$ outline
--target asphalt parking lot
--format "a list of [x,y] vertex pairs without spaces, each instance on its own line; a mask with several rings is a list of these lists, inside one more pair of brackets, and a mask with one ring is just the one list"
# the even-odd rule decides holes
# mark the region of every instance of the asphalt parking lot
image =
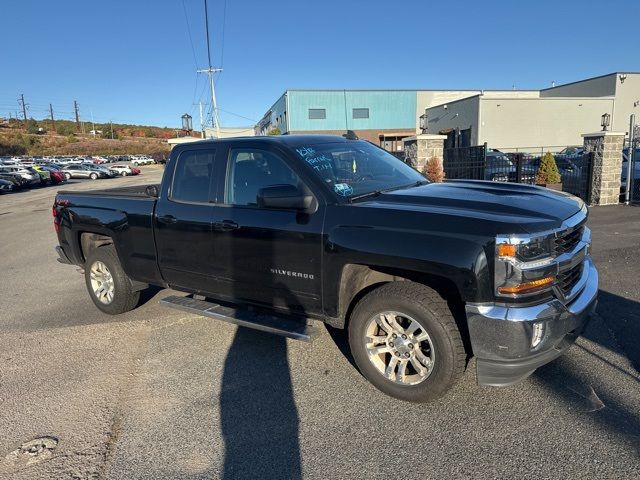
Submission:
[[[640,305],[640,207],[593,207],[590,221],[594,239],[593,256],[601,272],[601,292],[598,313],[583,336],[566,355],[544,367],[522,384],[502,389],[477,387],[472,362],[461,383],[447,396],[432,404],[407,404],[382,395],[364,380],[350,362],[343,334],[324,329],[312,344],[292,341],[160,307],[158,299],[175,292],[152,290],[137,310],[112,318],[96,310],[85,290],[83,278],[73,267],[57,263],[50,205],[57,189],[49,187],[0,196],[0,479],[115,478],[174,478],[197,479],[222,478],[324,479],[369,478],[640,478]],[[64,190],[158,182],[163,168],[151,165],[138,177],[72,182]],[[24,443],[44,436],[52,447],[30,457],[13,453]]]

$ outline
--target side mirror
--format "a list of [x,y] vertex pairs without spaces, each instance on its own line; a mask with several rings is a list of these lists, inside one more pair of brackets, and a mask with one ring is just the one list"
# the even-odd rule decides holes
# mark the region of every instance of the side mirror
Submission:
[[311,208],[313,201],[312,195],[303,193],[296,186],[288,184],[272,185],[260,189],[257,196],[257,202],[260,207],[285,209],[304,210],[308,210]]
[[159,189],[157,185],[148,185],[145,189],[145,194],[150,197],[157,198],[159,197]]

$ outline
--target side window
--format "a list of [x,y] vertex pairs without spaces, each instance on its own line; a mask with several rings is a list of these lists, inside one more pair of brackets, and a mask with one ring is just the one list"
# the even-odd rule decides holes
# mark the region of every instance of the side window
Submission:
[[182,153],[178,158],[176,163],[170,196],[171,200],[187,202],[200,202],[205,203],[210,200],[209,193],[213,168],[213,162],[215,155],[215,151],[207,150],[209,151],[187,151]]
[[226,183],[225,202],[234,205],[257,205],[257,196],[260,189],[268,186],[288,184],[299,187],[299,181],[297,176],[280,157],[273,153],[258,149],[234,149],[230,151]]

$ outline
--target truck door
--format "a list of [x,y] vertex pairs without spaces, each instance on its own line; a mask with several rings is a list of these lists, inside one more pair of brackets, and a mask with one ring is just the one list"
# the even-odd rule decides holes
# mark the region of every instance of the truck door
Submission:
[[220,248],[221,292],[237,301],[247,301],[273,307],[310,313],[321,311],[321,285],[322,229],[324,210],[323,201],[314,213],[309,214],[294,210],[267,208],[258,206],[256,197],[259,189],[271,185],[291,184],[301,188],[307,188],[287,163],[286,156],[267,143],[257,149],[256,143],[237,142],[229,150],[226,156],[224,182],[220,183],[220,201],[214,210],[213,221],[213,241]]
[[216,291],[216,256],[215,245],[211,245],[213,202],[215,200],[212,186],[214,162],[216,151],[207,145],[181,151],[175,161],[167,167],[173,169],[173,174],[166,177],[156,209],[155,234],[158,262],[162,276],[169,285],[194,291]]

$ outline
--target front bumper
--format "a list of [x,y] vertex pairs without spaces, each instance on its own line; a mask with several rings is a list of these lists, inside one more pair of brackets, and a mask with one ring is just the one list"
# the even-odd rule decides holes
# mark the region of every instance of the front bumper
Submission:
[[477,379],[479,384],[490,386],[506,386],[514,384],[524,379],[533,373],[535,369],[553,360],[566,351],[582,332],[597,304],[598,280],[598,273],[590,258],[586,256],[584,264],[585,279],[582,290],[571,302],[565,305],[557,298],[542,304],[526,307],[508,306],[492,304],[466,304],[466,311],[473,352],[477,359]]

